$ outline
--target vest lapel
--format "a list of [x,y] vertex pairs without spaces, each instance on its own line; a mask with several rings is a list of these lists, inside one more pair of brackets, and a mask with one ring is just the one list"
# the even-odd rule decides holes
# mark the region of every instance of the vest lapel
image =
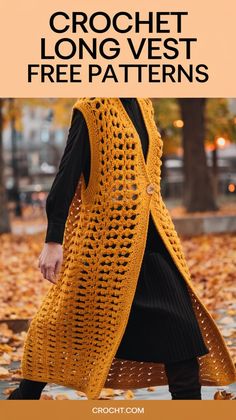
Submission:
[[147,121],[147,116],[143,107],[142,99],[141,98],[137,98],[138,103],[142,114],[145,126],[147,130],[148,136],[148,149],[146,163],[145,161],[142,148],[141,140],[139,135],[130,117],[122,103],[120,99],[119,98],[115,98],[117,105],[119,109],[123,114],[129,126],[132,128],[138,149],[143,168],[145,172],[147,178],[147,182],[151,182],[149,175],[150,155],[152,154],[153,150],[153,144],[150,126],[148,119]]
[[[143,117],[144,122],[148,135],[148,151],[147,153],[146,164],[144,158],[143,153],[142,153],[144,164],[146,166],[146,170],[148,171],[149,174],[150,164],[150,157],[152,156],[153,150],[153,138],[151,128],[151,124],[148,113],[146,113],[146,106],[148,106],[144,104],[144,99],[142,98],[137,98],[138,103]],[[141,143],[141,138],[140,141]]]

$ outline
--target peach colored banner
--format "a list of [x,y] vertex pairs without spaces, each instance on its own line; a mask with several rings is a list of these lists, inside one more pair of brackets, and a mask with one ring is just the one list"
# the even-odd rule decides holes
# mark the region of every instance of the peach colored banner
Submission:
[[235,69],[236,65],[235,50],[235,20],[236,4],[235,0],[226,0],[222,2],[200,0],[196,1],[178,0],[146,0],[112,1],[104,0],[74,1],[70,0],[40,1],[22,0],[18,2],[9,0],[1,2],[0,9],[1,63],[0,96],[5,97],[73,97],[92,96],[187,97],[236,97]]

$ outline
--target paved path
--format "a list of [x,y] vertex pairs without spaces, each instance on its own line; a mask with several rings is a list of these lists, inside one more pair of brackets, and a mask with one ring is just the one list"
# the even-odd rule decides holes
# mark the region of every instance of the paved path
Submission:
[[[168,390],[168,386],[158,386],[160,387],[155,387],[155,391],[150,392],[145,388],[134,390],[133,389],[134,397],[132,400],[171,400],[171,396]],[[45,387],[43,393],[53,395],[54,397],[59,394],[66,394],[70,400],[86,400],[86,397],[79,397],[75,392],[75,391],[65,387],[50,384]],[[202,400],[213,400],[213,397],[216,391],[220,389],[224,389],[228,392],[234,392],[236,395],[236,382],[233,385],[221,387],[202,387]],[[11,384],[7,382],[1,381],[0,384],[0,401],[7,398],[2,394],[2,390],[7,387],[11,387]],[[118,400],[123,400],[125,399],[123,395],[119,395],[111,399]],[[17,386],[15,383],[13,387]]]

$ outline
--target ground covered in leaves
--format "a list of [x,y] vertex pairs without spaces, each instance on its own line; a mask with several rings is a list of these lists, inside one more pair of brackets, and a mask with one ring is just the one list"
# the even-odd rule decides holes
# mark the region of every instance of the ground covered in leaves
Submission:
[[[9,320],[31,319],[38,309],[43,296],[51,285],[48,281],[44,280],[38,268],[38,258],[44,242],[44,233],[37,233],[32,235],[18,234],[6,234],[1,236],[0,263],[0,380],[18,381],[21,377],[20,369],[8,369],[12,362],[20,362],[24,341],[26,333],[24,330],[15,334],[9,326]],[[236,313],[235,302],[236,289],[235,284],[236,254],[236,237],[232,234],[204,235],[191,238],[181,238],[183,247],[192,277],[193,284],[214,317],[219,322],[219,326],[235,362],[236,362],[235,329],[235,317]],[[120,393],[126,398],[133,398],[133,391],[126,392],[119,390],[115,391],[109,390],[104,390],[104,398],[112,398]],[[7,396],[11,388],[6,388],[4,392]],[[65,399],[62,395],[56,399]],[[51,397],[44,394],[43,398]]]

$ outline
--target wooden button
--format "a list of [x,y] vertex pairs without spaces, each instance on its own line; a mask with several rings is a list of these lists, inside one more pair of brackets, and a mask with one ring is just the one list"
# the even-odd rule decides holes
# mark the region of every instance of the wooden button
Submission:
[[150,184],[148,185],[146,190],[148,194],[152,194],[154,191],[154,185],[152,184]]

